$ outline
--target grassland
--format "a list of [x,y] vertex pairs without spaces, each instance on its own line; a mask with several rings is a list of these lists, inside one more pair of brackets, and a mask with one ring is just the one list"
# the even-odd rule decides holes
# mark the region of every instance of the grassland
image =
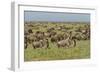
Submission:
[[65,49],[67,48],[56,48],[56,46],[51,45],[53,46],[49,49],[42,49],[40,48],[36,49],[32,49],[31,47],[27,49],[24,50],[24,60],[27,61],[35,61],[39,60],[37,61],[42,60],[58,60],[73,59],[85,59],[90,58],[90,41],[88,40],[84,40],[86,41],[79,41],[77,42],[77,46],[76,47]]
[[[50,37],[49,39],[49,48],[38,48],[34,49],[32,46],[32,44],[29,44],[27,48],[28,49],[24,49],[24,61],[28,62],[29,61],[40,61],[55,60],[62,60],[77,59],[85,59],[90,58],[90,39],[86,40],[78,40],[76,41],[76,45],[75,47],[63,48],[65,47],[61,48],[58,48],[56,44],[50,42]],[[58,33],[64,33],[61,31],[56,29],[60,27],[61,26],[66,27],[67,30],[69,31],[73,31],[73,33],[76,29],[80,28],[84,28],[85,25],[89,25],[90,24],[82,23],[78,23],[74,25],[73,22],[71,25],[70,23],[66,25],[66,23],[58,23],[60,24],[55,23],[51,24],[53,23],[47,23],[43,25],[42,25],[35,23],[33,24],[36,24],[35,27],[33,27],[31,28],[34,33],[37,31],[41,31],[46,32],[47,30],[48,29],[54,27],[52,28],[56,28],[55,29],[54,31]],[[48,27],[45,27],[46,26]]]

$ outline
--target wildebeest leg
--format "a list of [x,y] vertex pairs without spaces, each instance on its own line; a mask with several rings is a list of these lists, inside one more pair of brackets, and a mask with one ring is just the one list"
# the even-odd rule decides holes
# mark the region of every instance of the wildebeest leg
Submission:
[[44,45],[46,49],[49,48],[50,48],[49,45],[49,40],[47,39],[46,38],[45,43]]
[[35,49],[37,48],[33,45],[32,44],[34,50]]
[[58,43],[57,45],[59,49],[61,47]]
[[73,40],[74,44],[74,48],[76,45],[76,40]]
[[32,46],[34,47],[35,50],[36,48],[36,46]]
[[48,38],[46,44],[47,42],[47,48],[51,48],[49,47],[49,43]]
[[26,42],[24,45],[25,50],[26,48],[27,50],[27,46],[28,46]]

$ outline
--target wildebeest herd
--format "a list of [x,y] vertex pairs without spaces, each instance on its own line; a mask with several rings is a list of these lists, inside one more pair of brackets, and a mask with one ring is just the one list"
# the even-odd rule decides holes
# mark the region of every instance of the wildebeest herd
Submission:
[[28,46],[31,45],[32,45],[33,50],[34,49],[41,48],[49,49],[51,48],[50,44],[53,44],[57,46],[57,48],[66,48],[75,47],[77,45],[77,41],[84,40],[89,40],[90,38],[90,27],[89,23],[77,23],[73,22],[75,23],[60,22],[25,22],[24,27],[24,49],[28,49]]

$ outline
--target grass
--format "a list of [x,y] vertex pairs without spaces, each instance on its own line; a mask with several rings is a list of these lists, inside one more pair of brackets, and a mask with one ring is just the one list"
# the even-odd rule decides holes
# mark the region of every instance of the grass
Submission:
[[90,58],[90,40],[80,40],[82,41],[78,41],[76,47],[68,48],[57,48],[57,46],[52,44],[50,44],[51,49],[50,47],[50,49],[45,49],[41,48],[33,49],[31,46],[24,50],[24,61],[34,61],[49,60],[60,60],[75,59],[85,59]]

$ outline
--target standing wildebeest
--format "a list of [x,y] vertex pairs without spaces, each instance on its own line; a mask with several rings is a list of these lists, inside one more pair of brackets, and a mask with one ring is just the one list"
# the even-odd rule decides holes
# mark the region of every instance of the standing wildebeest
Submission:
[[57,35],[51,37],[51,42],[53,43],[58,41]]
[[45,48],[49,48],[49,40],[47,39],[43,39],[42,43],[42,47]]
[[34,40],[35,38],[33,33],[28,35],[27,36],[27,41],[30,45]]
[[35,33],[35,37],[36,37],[38,41],[41,40],[43,40],[45,37],[44,32],[38,31]]
[[64,39],[57,42],[58,49],[60,47],[75,47],[76,45],[76,41],[72,36],[72,32],[73,31],[69,32],[69,35],[65,35]]
[[57,43],[58,48],[63,47],[69,47],[68,39],[64,40],[62,40],[58,42]]
[[75,47],[76,45],[76,40],[73,36],[73,32],[71,30],[69,33],[69,46],[71,47]]
[[32,45],[34,49],[38,48],[42,48],[42,40],[40,41],[36,41],[32,43]]
[[28,46],[27,39],[27,35],[24,35],[24,48],[25,50]]
[[51,32],[56,29],[53,27],[50,28],[49,29],[48,27],[47,32]]
[[44,39],[39,41],[34,41],[32,44],[32,45],[34,49],[39,48],[49,48],[49,43],[48,39]]
[[73,39],[74,40],[68,39],[64,40],[62,40],[58,42],[57,43],[58,48],[63,47],[68,47],[66,48],[71,47],[75,47],[76,45],[76,41]]
[[25,29],[24,32],[24,48],[26,49],[28,46],[28,37],[29,33],[27,29]]
[[67,33],[59,33],[61,34],[57,34],[51,37],[51,41],[52,43],[63,40],[67,39],[68,37]]
[[52,31],[48,32],[48,31],[44,34],[47,35],[50,39],[53,35],[54,37],[57,33],[54,31]]

